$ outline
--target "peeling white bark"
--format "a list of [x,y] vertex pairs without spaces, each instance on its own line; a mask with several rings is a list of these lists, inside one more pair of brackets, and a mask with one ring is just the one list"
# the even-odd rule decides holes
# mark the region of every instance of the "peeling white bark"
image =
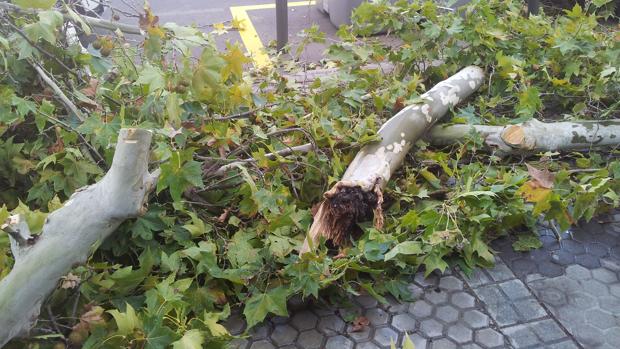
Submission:
[[159,173],[158,169],[150,174],[147,169],[152,132],[141,129],[121,129],[112,165],[108,173],[97,183],[80,189],[73,194],[63,207],[49,214],[46,220],[41,234],[35,238],[30,237],[27,225],[21,217],[12,216],[12,220],[1,227],[11,235],[15,264],[10,273],[0,281],[0,347],[16,336],[27,334],[36,321],[42,304],[46,298],[57,286],[59,280],[74,266],[85,262],[94,249],[125,220],[145,213],[148,195],[154,189]]
[[523,123],[506,126],[464,125],[435,126],[429,133],[427,137],[432,145],[447,145],[462,141],[474,130],[484,139],[484,144],[499,156],[552,151],[581,150],[618,145],[620,144],[620,120],[595,121],[554,122],[546,123],[533,119]]
[[[343,187],[358,188],[365,192],[377,192],[379,202],[381,198],[381,191],[385,186],[396,169],[400,167],[407,153],[415,142],[438,120],[452,107],[469,96],[480,87],[484,79],[484,71],[478,67],[472,66],[463,69],[451,77],[439,83],[420,97],[423,103],[406,107],[386,122],[378,132],[382,140],[363,147],[358,153],[347,169],[342,179],[329,191],[324,194],[324,199],[329,200],[337,196]],[[340,232],[334,232],[334,217],[329,217],[334,210],[326,208],[326,201],[323,201],[317,212],[312,226],[299,254],[309,252],[318,241],[319,237],[333,238]],[[382,220],[375,211],[375,225],[380,225]]]

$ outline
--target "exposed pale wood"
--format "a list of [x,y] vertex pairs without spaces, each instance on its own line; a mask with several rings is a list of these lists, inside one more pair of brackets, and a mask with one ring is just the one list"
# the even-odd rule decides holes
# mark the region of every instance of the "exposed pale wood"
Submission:
[[563,122],[551,122],[547,123],[533,119],[520,124],[506,126],[460,125],[437,126],[432,129],[427,136],[427,140],[434,145],[446,145],[464,141],[471,132],[477,132],[484,140],[485,147],[501,156],[505,155],[542,152],[569,151],[588,150],[594,148],[618,146],[620,142],[620,120],[583,121]]
[[[375,206],[375,218],[380,208],[377,202],[381,200],[381,191],[387,183],[394,172],[402,163],[407,153],[415,142],[438,120],[452,107],[469,96],[480,87],[484,79],[484,72],[479,67],[471,66],[463,69],[453,76],[439,83],[430,90],[421,96],[422,103],[406,107],[385,123],[378,132],[382,140],[365,146],[361,149],[347,169],[342,179],[329,191],[324,194],[324,201],[321,203],[300,253],[307,253],[315,246],[321,236],[337,241],[343,241],[341,235],[346,233],[344,224],[350,222],[351,217],[340,217],[338,207],[344,207],[351,212],[351,206],[358,205],[362,206],[367,203],[342,202],[344,194],[340,194],[344,188],[353,188],[358,192],[350,196],[354,198],[361,195],[367,198],[374,198],[375,202],[369,204]],[[330,204],[333,200],[338,201],[337,205]],[[363,194],[376,192],[375,196]],[[376,223],[380,223],[381,219],[374,218]]]
[[56,287],[60,278],[68,273],[72,267],[85,262],[94,249],[124,221],[145,213],[148,195],[155,186],[160,171],[149,173],[147,168],[152,132],[142,129],[121,129],[111,168],[99,182],[76,191],[63,207],[49,214],[39,236],[32,238],[23,217],[13,216],[11,221],[3,224],[2,229],[11,233],[11,245],[15,260],[14,267],[8,275],[0,281],[0,347],[16,336],[25,335],[36,322],[42,304],[46,298]]

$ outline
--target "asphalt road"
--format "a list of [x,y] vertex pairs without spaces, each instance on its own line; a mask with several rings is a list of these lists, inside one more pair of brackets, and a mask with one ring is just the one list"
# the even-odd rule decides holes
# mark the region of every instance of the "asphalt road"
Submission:
[[[232,21],[231,7],[265,5],[275,4],[275,0],[231,0],[227,1],[199,0],[151,0],[150,3],[153,13],[159,17],[161,23],[172,22],[184,25],[196,25],[206,32],[212,31],[212,24]],[[328,16],[317,9],[315,5],[299,5],[297,6],[289,6],[288,12],[289,18],[289,42],[294,48],[300,39],[297,35],[300,31],[315,24],[329,37],[335,38],[336,27],[331,24]],[[266,46],[272,41],[276,40],[276,20],[275,7],[265,9],[249,9],[245,11],[257,33],[261,44]],[[227,42],[233,43],[237,42],[246,47],[238,31],[230,31],[222,35],[214,34],[218,46],[224,48]],[[133,13],[137,10],[141,10],[142,1],[136,0],[111,0],[112,6],[121,10]],[[318,61],[322,56],[325,45],[311,45],[302,53],[301,60],[308,62]],[[137,24],[137,19],[121,16],[123,22],[133,23]],[[105,13],[103,17],[109,17],[111,13]],[[294,2],[289,0],[289,4]]]

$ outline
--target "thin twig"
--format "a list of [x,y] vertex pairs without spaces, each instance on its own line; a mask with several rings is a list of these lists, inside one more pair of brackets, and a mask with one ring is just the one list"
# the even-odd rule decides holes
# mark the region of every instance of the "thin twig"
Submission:
[[[119,30],[123,32],[128,34],[132,34],[143,35],[142,31],[139,27],[132,25],[118,22],[114,22],[84,15],[80,15],[85,22],[91,26],[109,30],[112,31]],[[6,2],[0,1],[0,9],[8,10],[14,12],[35,15],[41,11],[33,9],[25,9],[21,8],[16,5]],[[64,19],[72,22],[73,18],[67,14],[63,14]]]
[[[265,154],[265,157],[272,160],[278,157],[276,156],[285,156],[293,154],[295,152],[303,153],[307,153],[311,151],[315,147],[310,143],[305,144],[288,148],[272,153]],[[257,162],[257,160],[253,158],[249,158],[245,159],[242,159],[223,166],[218,169],[213,175],[219,176],[223,175],[228,171],[240,165]]]
[[[62,61],[57,57],[41,47],[29,39],[25,33],[19,28],[15,25],[12,22],[7,16],[4,16],[7,24],[20,36],[31,46],[49,58],[53,60],[57,63],[66,71],[73,75],[77,78],[79,78],[78,74],[70,68]],[[4,3],[0,2],[0,7]]]
[[43,81],[53,90],[56,95],[61,101],[69,111],[76,115],[77,118],[81,121],[85,121],[86,119],[84,116],[74,103],[70,101],[66,95],[62,91],[58,85],[48,76],[38,63],[30,63],[37,72]]

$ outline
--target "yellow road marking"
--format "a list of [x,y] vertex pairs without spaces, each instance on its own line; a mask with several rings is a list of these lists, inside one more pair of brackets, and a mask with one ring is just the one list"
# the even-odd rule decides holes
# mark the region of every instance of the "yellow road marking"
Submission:
[[[243,42],[254,61],[254,65],[258,68],[267,67],[271,66],[271,62],[265,50],[265,48],[249,16],[247,11],[267,9],[275,9],[275,3],[268,4],[261,4],[229,7],[233,18],[240,21],[243,21],[243,28],[239,32],[240,35]],[[309,0],[307,1],[297,1],[288,3],[288,7],[307,6],[315,5],[315,0]]]

